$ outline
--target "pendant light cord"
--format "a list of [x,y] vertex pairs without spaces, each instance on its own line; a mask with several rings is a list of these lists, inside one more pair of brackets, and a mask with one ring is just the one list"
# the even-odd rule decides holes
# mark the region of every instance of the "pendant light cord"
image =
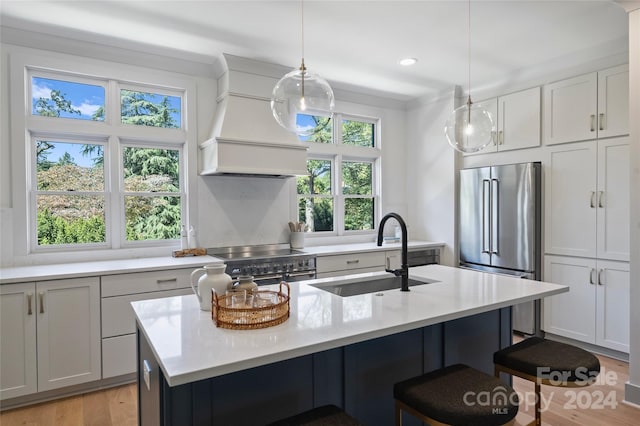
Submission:
[[305,89],[304,80],[306,69],[304,62],[304,0],[301,0],[301,59],[301,65],[300,69],[301,73],[301,98],[304,102],[305,93]]
[[467,101],[469,108],[469,122],[470,120],[470,115],[471,95],[471,0],[468,0],[468,101]]

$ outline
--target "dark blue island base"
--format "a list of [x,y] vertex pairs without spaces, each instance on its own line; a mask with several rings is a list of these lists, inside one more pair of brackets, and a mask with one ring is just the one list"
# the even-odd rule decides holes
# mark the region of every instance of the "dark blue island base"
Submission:
[[[365,424],[373,426],[394,425],[393,384],[399,381],[455,363],[464,363],[493,375],[493,353],[511,344],[511,307],[496,310],[354,344],[174,387],[168,386],[144,336],[138,331],[138,371],[139,424],[146,426],[186,426],[190,425],[259,426],[326,404],[335,404]],[[143,364],[146,360],[151,371],[148,389],[143,377]],[[408,415],[402,423],[409,426],[422,424]]]

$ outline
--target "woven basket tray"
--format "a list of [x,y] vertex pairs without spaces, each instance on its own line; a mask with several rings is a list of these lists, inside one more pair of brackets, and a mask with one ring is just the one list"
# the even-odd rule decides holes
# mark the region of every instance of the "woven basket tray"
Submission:
[[[232,293],[221,295],[216,294],[215,290],[212,290],[212,318],[217,327],[230,329],[245,330],[265,328],[281,324],[289,318],[290,308],[290,285],[283,281],[280,284],[279,291],[267,290],[260,290],[247,293],[255,299],[271,299],[271,301],[259,306],[245,304],[238,306],[231,306],[231,301]],[[286,295],[283,291],[284,286],[286,289]]]

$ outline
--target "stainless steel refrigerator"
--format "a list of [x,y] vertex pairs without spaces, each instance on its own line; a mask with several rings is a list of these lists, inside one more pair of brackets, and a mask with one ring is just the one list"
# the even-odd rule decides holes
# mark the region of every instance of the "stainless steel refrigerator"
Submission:
[[[541,162],[506,165],[466,169],[460,170],[459,233],[460,266],[473,269],[537,280],[541,280]],[[529,335],[540,335],[540,301],[516,305],[512,311],[513,329]]]

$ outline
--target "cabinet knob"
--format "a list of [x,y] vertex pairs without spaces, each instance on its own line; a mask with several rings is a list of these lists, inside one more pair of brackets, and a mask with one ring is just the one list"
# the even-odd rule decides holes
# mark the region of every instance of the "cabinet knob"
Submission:
[[604,208],[604,191],[598,191],[598,207],[600,208]]
[[593,132],[595,131],[595,114],[591,114],[590,117],[590,131]]
[[599,130],[604,130],[604,113],[600,113],[599,116]]
[[39,313],[43,314],[45,312],[44,307],[44,292],[42,291],[40,292],[39,293],[39,302],[40,308]]
[[591,208],[595,208],[596,204],[596,193],[595,191],[591,191],[590,202],[590,206]]
[[598,285],[603,285],[605,284],[602,278],[603,274],[604,276],[605,269],[600,269],[598,272],[598,279],[597,281]]
[[593,268],[590,270],[590,274],[589,281],[591,285],[594,285],[595,283],[594,274],[596,274],[596,270],[597,269]]

